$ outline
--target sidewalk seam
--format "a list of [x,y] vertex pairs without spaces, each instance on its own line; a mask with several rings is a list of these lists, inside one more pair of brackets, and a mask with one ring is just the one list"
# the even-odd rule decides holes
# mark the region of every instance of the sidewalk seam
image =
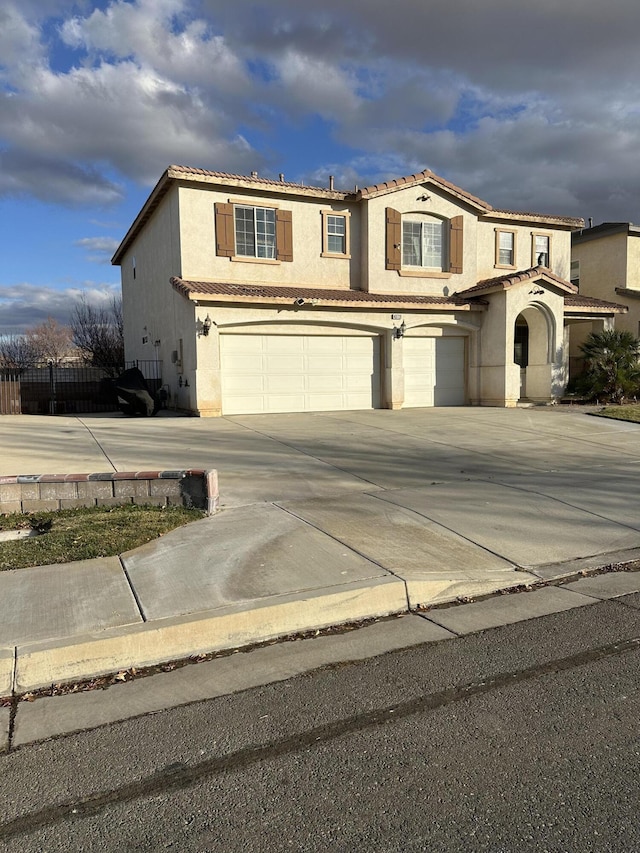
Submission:
[[281,505],[276,501],[272,505],[283,511],[338,543],[380,569],[403,583],[405,591],[405,595],[407,608],[407,612],[411,612],[411,608],[408,585],[408,581],[397,573],[378,562],[342,540],[331,534],[322,528],[303,518],[291,510]]
[[134,587],[126,567],[123,558],[119,554],[118,558],[126,580],[137,607],[143,623],[147,623],[148,620],[140,599]]

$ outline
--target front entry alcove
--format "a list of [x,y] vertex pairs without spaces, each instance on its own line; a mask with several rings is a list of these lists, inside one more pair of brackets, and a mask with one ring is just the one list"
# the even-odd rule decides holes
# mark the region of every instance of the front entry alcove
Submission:
[[520,367],[520,399],[538,402],[547,402],[551,399],[552,365],[555,348],[554,339],[554,325],[553,318],[543,305],[531,305],[521,312],[516,318],[514,326],[514,345],[513,362]]

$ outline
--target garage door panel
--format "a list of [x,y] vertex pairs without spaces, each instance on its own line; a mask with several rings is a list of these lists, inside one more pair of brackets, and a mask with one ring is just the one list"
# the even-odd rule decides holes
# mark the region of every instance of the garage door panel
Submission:
[[466,391],[464,361],[464,337],[414,338],[406,337],[403,341],[403,361],[405,377],[405,407],[455,406],[464,405]]
[[[303,371],[305,361],[303,356],[297,354],[289,356],[269,354],[261,360],[263,373],[268,374],[276,373],[289,375],[295,373]],[[255,371],[256,366],[254,362],[251,370]]]
[[242,414],[268,412],[322,411],[377,408],[380,404],[379,340],[377,336],[297,335],[224,335],[220,337],[221,356],[223,412],[227,414]]
[[276,375],[268,375],[263,377],[262,390],[269,395],[274,394],[281,395],[304,394],[306,390],[304,378],[300,376]]

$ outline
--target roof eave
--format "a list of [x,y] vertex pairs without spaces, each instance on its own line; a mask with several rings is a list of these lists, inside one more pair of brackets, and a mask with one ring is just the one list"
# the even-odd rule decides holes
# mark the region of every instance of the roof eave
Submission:
[[568,217],[558,217],[550,215],[524,212],[500,210],[493,209],[480,218],[486,221],[516,221],[544,225],[558,229],[573,230],[580,227],[584,224],[584,220],[580,218]]
[[111,259],[111,265],[118,265],[122,262],[123,257],[139,231],[148,220],[168,191],[172,180],[169,175],[169,170],[165,170],[161,177],[149,195],[143,206]]
[[291,288],[291,294],[286,296],[265,294],[230,294],[201,292],[190,287],[187,281],[172,276],[171,283],[175,290],[191,302],[206,304],[264,304],[273,305],[278,304],[291,306],[297,298],[308,298],[308,307],[318,307],[329,308],[336,307],[356,310],[365,309],[387,310],[391,308],[402,308],[406,310],[450,311],[485,311],[488,304],[481,299],[467,300],[452,300],[439,303],[418,303],[404,299],[402,295],[395,296],[387,302],[362,299],[356,302],[352,300],[319,298],[311,296],[305,287]]

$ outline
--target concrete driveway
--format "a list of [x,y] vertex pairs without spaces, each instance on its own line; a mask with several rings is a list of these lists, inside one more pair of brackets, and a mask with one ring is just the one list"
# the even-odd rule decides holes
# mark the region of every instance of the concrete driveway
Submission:
[[536,408],[525,409],[449,408],[309,414],[259,415],[206,420],[166,416],[150,419],[129,419],[118,415],[66,417],[9,416],[0,419],[0,474],[54,473],[206,467],[219,469],[222,509],[270,502],[390,570],[398,566],[420,569],[443,549],[458,547],[457,566],[466,568],[462,553],[472,545],[478,547],[473,562],[483,568],[507,564],[525,567],[606,553],[640,545],[638,477],[640,470],[640,426],[591,417],[580,408]]
[[[16,647],[22,684],[48,683],[130,665],[173,659],[195,651],[237,646],[301,630],[403,611],[567,575],[583,569],[640,558],[640,509],[638,496],[640,426],[591,417],[578,407],[519,409],[461,408],[251,416],[204,420],[166,415],[153,419],[129,419],[119,416],[43,417],[7,416],[0,419],[0,474],[79,473],[207,467],[219,470],[222,511],[121,556],[77,564],[0,573],[0,597],[6,602],[0,632],[0,646]],[[38,674],[27,672],[34,660],[40,660]]]

